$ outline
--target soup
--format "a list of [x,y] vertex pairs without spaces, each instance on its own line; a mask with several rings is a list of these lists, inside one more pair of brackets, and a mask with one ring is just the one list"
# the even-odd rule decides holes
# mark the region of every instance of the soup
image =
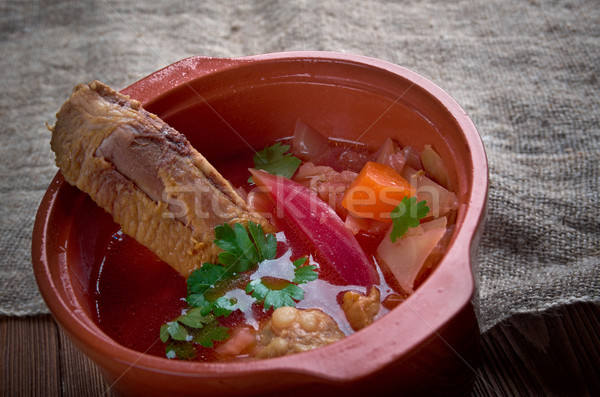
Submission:
[[65,179],[90,195],[122,228],[115,226],[102,258],[95,265],[91,287],[99,326],[119,343],[136,350],[173,359],[211,361],[253,360],[303,352],[329,344],[370,325],[413,293],[434,268],[452,234],[457,204],[443,161],[430,145],[420,152],[410,147],[401,147],[389,139],[377,150],[355,143],[332,140],[299,120],[292,138],[211,164],[189,144],[185,137],[145,110],[137,103],[98,82],[79,86],[58,114],[51,144]]
[[[193,342],[169,340],[165,343],[159,339],[161,327],[182,315],[190,307],[185,301],[187,294],[186,279],[140,244],[120,230],[115,230],[102,261],[98,263],[92,290],[95,290],[93,307],[97,308],[98,323],[107,334],[126,347],[158,356],[174,357],[204,361],[252,360],[257,341],[251,339],[272,318],[273,308],[265,310],[264,306],[247,294],[244,288],[257,269],[253,269],[228,286],[228,295],[236,297],[240,307],[226,317],[219,317],[218,324],[223,333],[210,348]],[[274,278],[289,278],[293,259],[307,257],[318,273],[318,279],[304,284],[305,297],[294,305],[299,309],[318,309],[332,318],[345,336],[355,332],[342,308],[344,292],[358,291],[363,295],[369,295],[365,287],[346,285],[315,258],[315,249],[310,243],[299,238],[291,226],[271,213],[271,217],[277,226],[277,256],[262,273]],[[304,160],[294,178],[310,186],[310,177],[321,178],[320,184],[326,183],[335,184],[328,193],[321,187],[322,194],[340,194],[340,187],[347,188],[336,173],[347,171],[349,175],[348,182],[363,168],[366,161],[376,159],[376,153],[359,144],[329,140],[325,154],[313,162]],[[402,302],[411,293],[402,288],[390,269],[379,263],[377,249],[386,236],[386,223],[371,222],[366,228],[356,230],[356,239],[380,276],[376,287],[379,292],[379,307],[373,320],[377,319]],[[248,182],[248,169],[252,164],[252,153],[247,151],[213,164],[235,187],[252,197],[259,191],[253,183]],[[442,254],[447,238],[439,240],[415,278],[414,289],[424,281]],[[233,336],[251,341],[237,351],[228,348],[227,343]],[[307,172],[314,171],[313,163],[320,168],[315,175],[308,176]],[[327,174],[334,181],[324,179]],[[266,204],[258,202],[257,207]],[[343,213],[343,206],[337,209]],[[237,335],[243,331],[244,337]],[[292,144],[289,138],[285,143]]]

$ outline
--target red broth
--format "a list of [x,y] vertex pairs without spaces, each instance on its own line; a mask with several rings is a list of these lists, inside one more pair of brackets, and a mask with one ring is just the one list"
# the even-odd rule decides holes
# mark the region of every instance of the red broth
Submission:
[[187,288],[184,278],[175,270],[162,261],[152,252],[119,230],[113,236],[108,244],[105,256],[98,270],[98,277],[96,281],[95,294],[98,322],[103,331],[124,346],[139,351],[164,357],[165,348],[163,343],[158,339],[160,326],[178,316],[187,305],[181,298],[186,296]]
[[[103,258],[95,264],[90,290],[94,292],[92,306],[97,309],[97,323],[106,334],[124,346],[144,353],[165,357],[165,345],[159,338],[161,325],[178,317],[187,306],[185,299],[187,292],[185,279],[153,253],[118,229],[107,244]],[[344,333],[348,335],[353,332],[339,306],[343,292],[352,289],[361,291],[361,287],[339,286],[331,276],[319,268],[319,279],[301,286],[306,291],[305,299],[298,303],[297,308],[319,308],[334,318]],[[283,259],[273,265],[275,271],[282,271],[281,266],[289,266],[290,260],[310,255],[310,264],[316,264],[312,258],[310,244],[299,239],[288,231],[285,223],[281,223],[282,233],[278,233],[278,257]],[[243,153],[221,161],[211,160],[216,168],[235,186],[249,187],[247,180],[249,173],[246,169],[252,165],[252,153]],[[238,310],[226,319],[220,319],[220,325],[232,328],[245,323],[255,328],[268,319],[272,310],[266,312],[257,304],[252,304],[251,308],[243,313]],[[378,269],[381,281],[378,287],[382,298],[395,303],[389,305],[383,302],[379,317],[407,297],[388,284],[393,279]],[[374,258],[374,252],[383,236],[368,236],[358,234],[357,238],[368,257]],[[218,359],[213,350],[197,346],[195,360],[213,361]],[[334,154],[325,160],[324,164],[340,170],[339,155]],[[216,346],[224,342],[215,342]]]

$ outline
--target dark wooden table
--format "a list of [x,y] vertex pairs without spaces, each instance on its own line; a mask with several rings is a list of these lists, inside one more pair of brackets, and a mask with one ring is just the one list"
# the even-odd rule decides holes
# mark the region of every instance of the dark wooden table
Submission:
[[[548,312],[543,315],[518,315],[492,329],[482,337],[481,350],[481,360],[472,396],[600,396],[600,305],[578,303],[562,307]],[[4,396],[113,396],[96,367],[69,342],[50,315],[30,317],[0,317],[0,354],[3,360],[0,370],[0,385]]]

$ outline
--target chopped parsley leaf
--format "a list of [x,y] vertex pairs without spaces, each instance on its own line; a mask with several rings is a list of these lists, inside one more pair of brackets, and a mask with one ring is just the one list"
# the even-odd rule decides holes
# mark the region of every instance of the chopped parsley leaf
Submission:
[[209,322],[215,321],[213,317],[203,314],[203,308],[196,307],[188,310],[186,314],[178,318],[177,321],[186,326],[193,328],[201,328],[205,325],[211,323]]
[[301,284],[316,280],[318,277],[318,273],[315,271],[317,267],[316,265],[311,265],[303,266],[307,259],[308,258],[300,258],[293,262],[294,268],[295,266],[293,283],[297,284]]
[[426,217],[429,211],[429,207],[426,206],[426,201],[421,201],[417,203],[417,197],[404,197],[397,207],[391,212],[390,216],[392,220],[393,226],[390,236],[392,242],[394,242],[401,237],[407,232],[409,227],[418,227],[422,218]]
[[210,348],[214,347],[214,341],[223,341],[229,338],[230,334],[228,327],[218,326],[216,322],[204,328],[197,333],[192,340],[193,342],[201,345],[205,347]]
[[191,344],[182,342],[170,342],[166,347],[166,357],[170,359],[177,358],[181,360],[191,360],[195,357],[196,353],[195,349]]
[[188,294],[202,294],[209,289],[214,287],[219,282],[227,275],[231,273],[230,269],[226,267],[209,263],[205,263],[200,268],[193,271],[187,279]]
[[[213,312],[215,316],[220,317],[218,316],[228,317],[233,311],[237,310],[236,299],[229,299],[225,297],[221,297],[211,303],[209,312]],[[202,313],[206,312],[205,308]]]
[[301,160],[287,152],[290,148],[290,145],[282,145],[280,141],[258,152],[252,157],[256,168],[268,172],[274,175],[279,175],[287,178],[291,178],[301,164]]
[[[203,263],[202,267],[192,272],[187,280],[188,294],[186,300],[190,307],[178,318],[161,326],[160,331],[160,338],[163,343],[168,343],[166,352],[167,358],[193,359],[195,355],[194,343],[207,347],[213,347],[215,341],[223,341],[229,338],[231,329],[219,325],[218,317],[226,317],[239,308],[236,300],[223,295],[214,300],[214,296],[222,293],[218,288],[225,286],[224,282],[235,277],[239,273],[249,270],[266,260],[274,259],[277,251],[277,242],[274,234],[265,234],[261,226],[249,221],[248,228],[236,223],[233,228],[226,223],[215,228],[215,244],[224,250],[219,256],[220,264]],[[280,280],[279,284],[266,282],[262,279],[251,281],[245,288],[246,292],[263,305],[266,310],[286,306],[295,306],[296,302],[304,299],[304,290],[297,285],[312,281],[318,278],[315,265],[305,265],[307,258],[301,258],[294,261],[294,281]]]
[[272,306],[275,309],[286,306],[295,307],[296,303],[304,298],[304,290],[298,284],[306,283],[317,279],[319,274],[314,270],[318,267],[314,265],[304,265],[308,258],[301,258],[293,261],[294,271],[294,278],[292,282],[280,279],[276,286],[262,279],[253,280],[246,286],[246,292],[259,302],[262,302],[265,310],[269,310]]
[[284,288],[280,289],[273,289],[265,284],[262,279],[252,280],[247,286],[245,291],[252,294],[250,295],[258,301],[263,303],[265,310],[269,310],[272,306],[275,309],[286,306],[295,307],[296,301],[301,301],[304,297],[304,290],[295,284],[288,282]]
[[226,223],[215,228],[215,244],[224,250],[218,257],[221,264],[231,268],[232,272],[237,273],[247,271],[253,266],[267,259],[272,259],[276,256],[277,244],[276,237],[272,234],[265,235],[261,225],[258,225],[250,221],[247,229],[242,225],[238,223],[232,228]]
[[161,341],[166,342],[170,336],[172,338],[175,340],[180,341],[185,341],[189,334],[186,328],[181,325],[178,321],[174,321],[166,323],[162,326],[160,331]]

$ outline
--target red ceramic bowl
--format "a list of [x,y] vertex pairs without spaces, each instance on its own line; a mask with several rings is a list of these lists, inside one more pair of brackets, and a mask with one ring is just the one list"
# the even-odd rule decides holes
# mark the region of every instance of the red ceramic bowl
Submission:
[[312,395],[460,394],[468,393],[474,380],[479,334],[474,305],[474,256],[485,213],[488,182],[487,161],[480,136],[463,109],[443,90],[414,72],[386,62],[356,55],[315,52],[270,54],[232,59],[192,57],[173,64],[135,83],[123,91],[187,136],[193,145],[210,160],[244,149],[247,143],[259,149],[276,138],[290,135],[296,120],[301,119],[333,137],[360,141],[377,148],[389,135],[403,145],[412,145],[421,151],[425,144],[432,144],[450,168],[451,178],[460,203],[455,232],[448,250],[435,271],[408,300],[368,327],[334,344],[301,354],[245,363],[192,363],[145,355],[121,346],[102,332],[94,320],[88,299],[91,267],[106,238],[95,219],[104,214],[85,194],[72,187],[57,173],[42,201],[36,219],[32,242],[34,271],[41,292],[54,317],[74,343],[98,365],[112,389],[124,395],[204,395],[208,396],[285,394]]

